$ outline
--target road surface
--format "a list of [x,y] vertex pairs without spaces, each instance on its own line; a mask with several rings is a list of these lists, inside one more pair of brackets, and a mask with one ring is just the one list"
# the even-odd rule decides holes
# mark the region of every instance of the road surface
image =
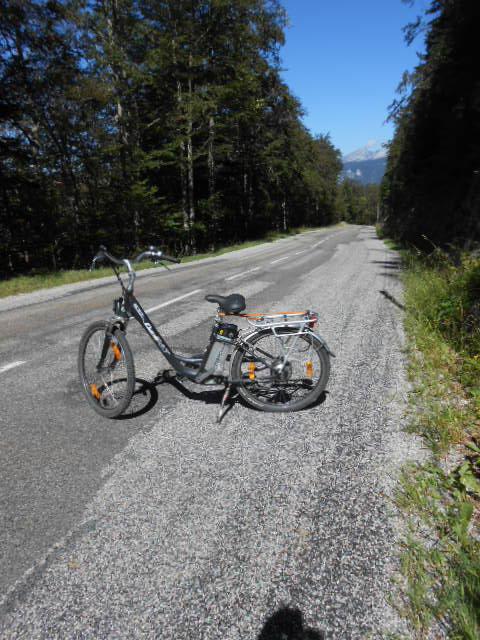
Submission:
[[383,638],[402,627],[388,602],[400,525],[390,497],[400,465],[419,455],[418,444],[401,430],[406,388],[404,369],[401,294],[397,256],[375,237],[372,227],[347,227],[305,234],[172,269],[150,272],[137,279],[136,294],[169,341],[183,353],[199,352],[207,342],[214,306],[203,299],[207,293],[244,293],[249,311],[311,308],[320,311],[319,329],[336,355],[325,401],[297,414],[263,414],[236,403],[219,426],[215,423],[220,391],[190,385],[183,390],[169,383],[154,384],[155,376],[167,366],[146,335],[132,324],[128,335],[135,357],[138,389],[131,412],[124,420],[107,421],[93,413],[82,396],[75,367],[80,334],[91,321],[108,316],[119,286],[114,283],[83,284],[0,302],[0,380],[3,389],[0,416],[0,638],[139,638],[231,640],[294,638],[293,629],[305,631],[304,638]]

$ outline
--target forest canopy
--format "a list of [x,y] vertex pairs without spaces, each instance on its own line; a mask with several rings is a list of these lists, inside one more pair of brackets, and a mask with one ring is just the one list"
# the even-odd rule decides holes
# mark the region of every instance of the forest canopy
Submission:
[[480,2],[476,0],[432,0],[425,15],[405,29],[407,42],[412,42],[419,33],[426,33],[425,52],[413,73],[406,74],[401,85],[401,97],[392,105],[391,114],[396,126],[394,137],[389,147],[387,169],[383,184],[383,208],[387,232],[400,240],[411,243],[418,247],[431,249],[433,243],[444,247],[451,244],[467,247],[480,239],[480,67],[478,63],[478,37],[480,22]]
[[84,266],[101,242],[122,254],[151,243],[167,245],[171,251],[194,252],[301,225],[325,225],[337,220],[337,184],[342,161],[328,136],[313,137],[301,122],[302,107],[282,79],[279,53],[284,37],[287,15],[278,0],[0,0],[0,274],[6,275],[38,269],[56,269]]

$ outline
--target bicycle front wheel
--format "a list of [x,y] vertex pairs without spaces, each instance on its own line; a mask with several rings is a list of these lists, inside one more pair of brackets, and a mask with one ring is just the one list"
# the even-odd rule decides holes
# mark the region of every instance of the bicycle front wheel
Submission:
[[83,335],[79,347],[78,368],[83,390],[88,401],[95,411],[104,417],[115,418],[122,414],[129,405],[135,388],[135,375],[133,355],[124,333],[120,329],[116,329],[112,335],[107,335],[108,322],[96,322],[89,326]]
[[234,355],[231,374],[236,383],[240,395],[249,404],[259,410],[274,412],[285,412],[301,410],[316,402],[326,387],[330,372],[330,358],[324,347],[314,334],[309,332],[301,333],[290,327],[281,327],[274,332],[269,329],[259,331],[248,339],[249,349],[239,349]]

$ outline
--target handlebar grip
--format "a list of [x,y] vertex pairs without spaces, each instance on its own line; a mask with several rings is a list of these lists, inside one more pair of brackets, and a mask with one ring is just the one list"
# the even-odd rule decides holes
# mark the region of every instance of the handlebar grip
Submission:
[[103,261],[106,257],[103,247],[101,245],[100,249],[94,257],[93,257],[91,265],[89,270],[92,271],[94,270],[97,262]]

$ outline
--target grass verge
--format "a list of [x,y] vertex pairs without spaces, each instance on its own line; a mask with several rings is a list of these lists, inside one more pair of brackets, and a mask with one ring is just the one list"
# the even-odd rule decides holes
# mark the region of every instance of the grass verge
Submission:
[[409,376],[412,383],[410,429],[421,435],[432,452],[427,464],[407,466],[403,471],[398,496],[398,505],[408,516],[408,532],[405,539],[401,565],[404,578],[404,599],[400,607],[411,623],[415,638],[441,638],[478,640],[480,636],[480,333],[480,259],[468,255],[456,256],[455,260],[437,250],[428,259],[404,250],[405,318],[409,357]]
[[[97,279],[111,275],[113,271],[109,268],[99,268],[92,272],[87,269],[58,271],[57,272],[35,273],[31,275],[16,276],[7,280],[0,281],[0,298],[23,293],[29,293],[41,289],[50,288],[67,284]],[[302,227],[283,232],[271,232],[261,239],[225,246],[214,251],[187,256],[182,259],[182,263],[194,261],[209,257],[219,256],[226,253],[270,242],[304,232],[325,229],[327,227],[311,228]],[[135,268],[138,271],[152,267],[151,261],[137,264]]]

